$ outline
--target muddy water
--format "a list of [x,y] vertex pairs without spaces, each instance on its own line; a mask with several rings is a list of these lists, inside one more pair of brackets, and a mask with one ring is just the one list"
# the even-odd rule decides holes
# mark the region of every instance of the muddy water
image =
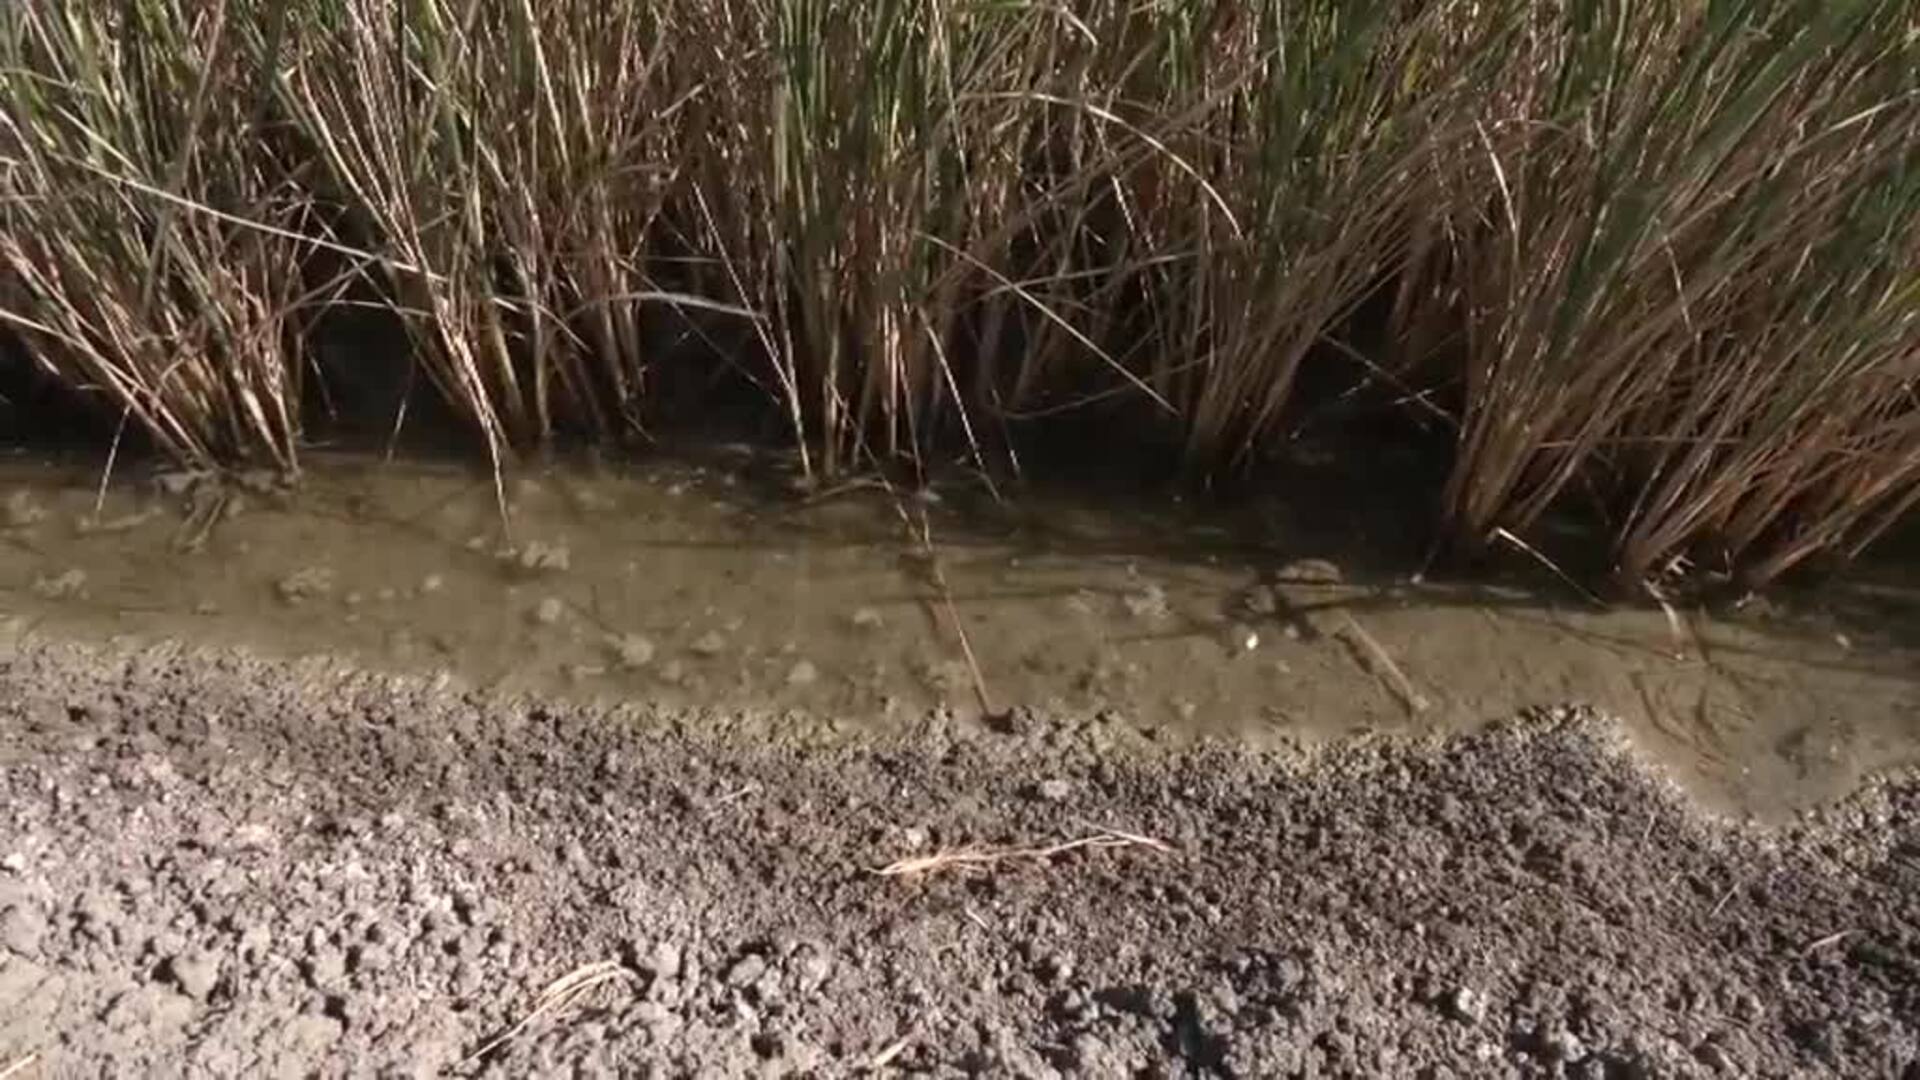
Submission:
[[1306,559],[1273,554],[1299,548],[1246,521],[1134,514],[1061,499],[991,502],[963,489],[910,497],[861,485],[800,498],[768,496],[742,461],[530,471],[503,483],[459,469],[340,460],[318,462],[294,492],[267,481],[217,483],[180,474],[121,479],[101,490],[97,470],[15,459],[0,465],[0,607],[13,631],[243,646],[274,654],[330,654],[378,668],[443,670],[458,681],[532,691],[784,713],[799,733],[905,724],[933,705],[998,714],[1012,707],[1100,718],[1086,729],[1097,741],[1175,743],[1203,736],[1309,741],[1356,733],[1424,733],[1473,727],[1526,705],[1588,700],[1625,718],[1647,750],[1703,797],[1728,809],[1770,815],[1834,797],[1875,771],[1920,761],[1920,668],[1912,636],[1920,594],[1899,582],[1866,582],[1854,592],[1757,605],[1724,621],[1693,612],[1596,611],[1562,589],[1359,580],[1337,545]]

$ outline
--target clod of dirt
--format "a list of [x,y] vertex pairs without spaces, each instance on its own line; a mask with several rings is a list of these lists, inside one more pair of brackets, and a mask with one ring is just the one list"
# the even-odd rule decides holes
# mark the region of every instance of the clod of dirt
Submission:
[[700,656],[709,658],[717,656],[724,652],[727,646],[726,638],[718,631],[709,631],[696,638],[690,646],[691,651]]
[[609,635],[605,638],[605,646],[623,669],[633,670],[645,667],[652,661],[656,651],[654,643],[647,637],[633,633]]
[[748,954],[736,962],[728,971],[725,978],[729,985],[735,987],[748,987],[758,982],[767,970],[766,958],[757,954]]
[[29,901],[23,901],[11,905],[0,911],[0,946],[20,956],[29,957],[36,956],[49,928],[45,913],[38,905]]
[[818,680],[818,671],[814,664],[807,660],[802,659],[796,662],[790,669],[786,677],[787,685],[795,687],[802,687],[811,685]]
[[439,574],[427,574],[422,579],[418,587],[421,594],[426,595],[437,593],[444,587],[444,578]]
[[219,955],[205,951],[195,950],[171,956],[164,964],[164,973],[185,995],[196,1000],[205,1000],[217,984],[221,975],[222,963]]
[[862,607],[855,610],[850,617],[850,623],[855,629],[871,632],[878,631],[884,627],[884,619],[878,611],[869,607]]
[[563,618],[566,609],[563,601],[556,597],[550,596],[541,599],[530,612],[531,619],[537,624],[548,626],[556,624]]
[[331,594],[336,584],[336,573],[329,567],[306,567],[286,576],[276,583],[276,592],[282,601],[289,604],[298,604],[306,600]]

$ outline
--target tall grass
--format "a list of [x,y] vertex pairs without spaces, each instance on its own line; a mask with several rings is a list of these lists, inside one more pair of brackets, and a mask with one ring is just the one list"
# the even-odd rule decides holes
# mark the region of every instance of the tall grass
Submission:
[[1598,476],[1627,485],[1614,573],[1628,587],[1647,581],[1664,562],[1696,548],[1731,563],[1758,554],[1750,568],[1762,579],[1859,528],[1912,489],[1911,450],[1894,431],[1911,412],[1920,212],[1913,187],[1920,136],[1913,9],[1901,3],[1735,0],[1716,4],[1575,2],[1562,9],[1516,6],[1529,25],[1507,78],[1480,111],[1477,140],[1459,171],[1455,236],[1467,353],[1461,448],[1446,501],[1461,540],[1482,542],[1495,527],[1529,528],[1575,480]]
[[[28,340],[35,361],[129,418],[182,458],[296,462],[307,350],[323,311],[371,302],[405,327],[410,354],[496,462],[566,435],[619,443],[648,437],[664,381],[716,363],[758,386],[818,476],[954,449],[999,462],[1021,432],[1091,409],[1117,441],[1150,441],[1200,471],[1252,469],[1292,432],[1299,370],[1310,361],[1343,364],[1459,433],[1437,524],[1467,554],[1503,534],[1524,537],[1553,509],[1584,505],[1610,523],[1612,576],[1631,592],[1693,564],[1761,583],[1812,557],[1853,554],[1912,506],[1920,487],[1915,315],[1920,305],[1920,15],[1893,0],[1499,0],[1477,3],[788,0],[220,0],[21,0],[0,15],[0,317]],[[688,331],[718,347],[674,348]]]
[[291,186],[270,148],[254,139],[249,91],[262,81],[242,48],[239,4],[136,0],[127,3],[21,4],[0,17],[0,316],[63,381],[89,389],[179,457],[201,462],[254,459],[291,469],[296,464],[301,373],[296,319],[303,291],[305,195]]

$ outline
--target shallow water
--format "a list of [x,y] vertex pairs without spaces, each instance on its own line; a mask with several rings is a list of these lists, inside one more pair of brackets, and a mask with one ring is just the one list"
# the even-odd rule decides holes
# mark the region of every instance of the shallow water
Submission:
[[1308,742],[1353,733],[1426,733],[1470,728],[1528,706],[1583,700],[1616,712],[1675,777],[1724,809],[1772,815],[1837,796],[1874,771],[1920,761],[1920,672],[1912,640],[1920,594],[1896,581],[1866,579],[1847,591],[1771,602],[1729,621],[1694,612],[1597,611],[1561,587],[1449,586],[1355,576],[1362,559],[1334,544],[1301,559],[1302,538],[1277,536],[1274,514],[1231,518],[1170,509],[1154,516],[1080,500],[1028,496],[1000,504],[962,488],[909,497],[862,485],[801,499],[770,496],[746,456],[711,463],[532,470],[505,480],[505,517],[491,478],[459,468],[340,459],[318,461],[295,491],[174,476],[121,480],[100,491],[94,470],[15,458],[0,466],[0,606],[20,630],[242,646],[273,654],[333,654],[383,670],[441,669],[463,681],[531,691],[772,712],[852,730],[907,723],[938,703],[975,714],[1017,707],[1103,718],[1089,729],[1105,741],[1175,743],[1203,736]]

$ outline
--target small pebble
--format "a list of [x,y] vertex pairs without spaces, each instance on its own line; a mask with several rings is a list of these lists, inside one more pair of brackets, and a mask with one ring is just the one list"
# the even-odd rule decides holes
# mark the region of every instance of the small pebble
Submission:
[[552,625],[560,621],[565,613],[565,605],[559,598],[550,596],[541,599],[533,610],[532,617],[536,622],[542,625]]
[[786,680],[789,686],[799,687],[811,685],[818,680],[818,673],[815,665],[804,659],[795,663],[787,674]]
[[1469,987],[1460,986],[1450,993],[1444,1001],[1445,1012],[1452,1018],[1459,1022],[1476,1025],[1484,1020],[1487,1008],[1487,1002],[1484,996]]
[[696,639],[690,646],[692,651],[701,656],[710,657],[717,656],[726,650],[726,638],[717,631],[709,631]]

